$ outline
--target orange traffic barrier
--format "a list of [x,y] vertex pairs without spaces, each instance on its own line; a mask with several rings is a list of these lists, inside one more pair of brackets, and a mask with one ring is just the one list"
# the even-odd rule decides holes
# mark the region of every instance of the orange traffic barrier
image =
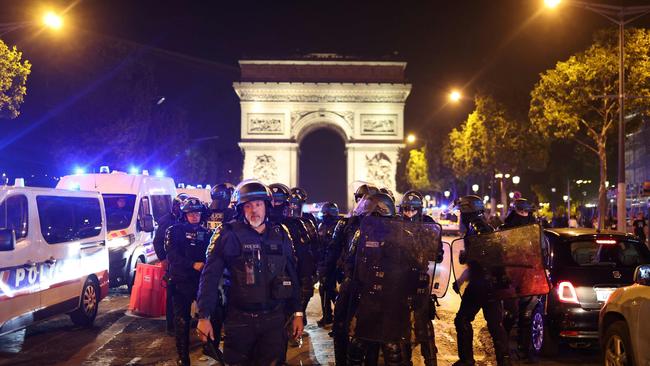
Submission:
[[132,313],[142,316],[151,317],[157,317],[164,316],[166,311],[166,287],[163,282],[164,270],[160,264],[154,265],[139,263],[136,269],[136,275],[130,298],[129,309]]

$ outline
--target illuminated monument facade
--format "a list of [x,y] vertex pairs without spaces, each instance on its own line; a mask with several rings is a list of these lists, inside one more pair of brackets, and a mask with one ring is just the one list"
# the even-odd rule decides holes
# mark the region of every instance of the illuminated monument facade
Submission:
[[[328,128],[339,134],[345,142],[348,187],[352,187],[355,181],[366,181],[395,191],[395,176],[399,150],[404,147],[403,138],[404,105],[411,89],[404,76],[406,62],[388,61],[362,61],[329,54],[312,54],[298,59],[284,60],[240,60],[241,81],[233,83],[234,88],[240,99],[241,111],[241,141],[239,145],[244,154],[243,178],[256,178],[268,183],[281,182],[291,187],[300,185],[298,172],[301,140],[315,129]],[[353,196],[348,192],[348,207],[352,207]]]

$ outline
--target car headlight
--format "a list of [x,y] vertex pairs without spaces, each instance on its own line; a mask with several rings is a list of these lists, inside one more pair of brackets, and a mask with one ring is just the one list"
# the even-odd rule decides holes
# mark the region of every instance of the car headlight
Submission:
[[118,237],[110,239],[107,240],[107,244],[108,248],[112,248],[111,249],[124,247],[130,245],[134,240],[134,236],[135,235],[131,234],[130,235]]

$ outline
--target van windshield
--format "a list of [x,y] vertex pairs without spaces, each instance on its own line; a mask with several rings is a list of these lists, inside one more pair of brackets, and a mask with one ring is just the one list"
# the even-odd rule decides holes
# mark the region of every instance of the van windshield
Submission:
[[105,206],[107,222],[107,230],[109,231],[125,229],[130,225],[133,215],[136,197],[136,195],[124,194],[103,194],[104,206]]

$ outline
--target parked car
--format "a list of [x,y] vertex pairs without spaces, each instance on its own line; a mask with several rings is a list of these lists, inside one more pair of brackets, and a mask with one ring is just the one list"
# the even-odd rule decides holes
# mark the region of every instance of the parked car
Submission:
[[556,354],[560,343],[589,346],[598,342],[598,316],[602,307],[615,290],[632,284],[635,269],[640,265],[650,263],[650,250],[634,236],[617,232],[582,228],[554,228],[545,230],[544,254],[549,278],[552,288],[550,294],[541,297],[533,312],[533,344],[537,350],[547,354]]
[[56,315],[68,313],[75,325],[92,326],[97,314],[99,302],[109,293],[109,257],[106,245],[106,223],[103,200],[98,192],[69,191],[56,189],[16,186],[0,186],[0,336]]
[[634,284],[617,289],[612,293],[600,312],[599,323],[599,331],[605,365],[650,365],[650,348],[648,344],[650,337],[650,282],[650,265],[643,265],[636,268],[634,275]]

